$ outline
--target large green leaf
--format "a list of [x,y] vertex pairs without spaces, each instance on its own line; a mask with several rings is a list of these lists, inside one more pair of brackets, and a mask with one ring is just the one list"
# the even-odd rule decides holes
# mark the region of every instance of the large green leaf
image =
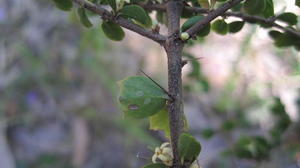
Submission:
[[180,135],[178,147],[179,153],[181,160],[185,162],[189,162],[191,163],[195,160],[196,160],[201,150],[201,146],[199,142],[192,136],[186,133],[183,133]]
[[146,27],[151,27],[152,23],[152,21],[148,14],[147,13],[144,9],[137,5],[126,5],[128,6],[124,6],[120,11],[121,16],[128,18],[134,19],[136,21]]
[[148,78],[141,76],[132,76],[118,82],[120,89],[120,95],[119,100],[121,104],[122,109],[126,116],[137,118],[143,118],[151,116],[157,113],[161,110],[166,107],[166,101],[169,97],[163,90],[156,85]]
[[103,22],[101,26],[103,31],[108,38],[112,40],[119,41],[121,41],[125,36],[125,34],[123,30],[119,25],[109,21],[107,22]]
[[72,7],[73,6],[72,1],[73,0],[53,0],[53,1],[57,7],[58,8],[65,11],[69,11]]
[[93,25],[90,21],[87,15],[86,14],[85,9],[83,8],[78,8],[77,11],[78,16],[80,21],[85,27],[89,28],[93,26]]
[[244,8],[247,13],[253,15],[258,15],[264,11],[266,7],[266,0],[246,0],[246,2],[244,4]]
[[229,32],[232,33],[236,33],[240,31],[243,27],[245,22],[241,21],[235,21],[229,24]]
[[154,115],[149,118],[150,122],[150,129],[153,130],[160,130],[164,131],[165,135],[165,136],[169,138],[170,136],[170,135],[169,118],[167,110],[165,108],[163,109]]
[[294,15],[296,14],[289,12],[285,12],[287,13],[280,14],[277,18],[277,19],[287,23],[290,25],[294,25],[297,24],[297,15]]
[[226,35],[228,31],[228,24],[222,19],[220,19],[216,21],[212,24],[212,29],[217,33],[221,35]]
[[[184,32],[187,30],[199,21],[205,17],[201,15],[198,16],[196,16],[192,17],[185,22],[184,23],[181,27],[181,31]],[[206,26],[201,30],[197,33],[197,36],[201,36],[202,37],[207,36],[210,32],[210,24]]]
[[143,167],[144,168],[166,168],[166,165],[165,165],[161,163],[151,163],[153,164],[149,164]]

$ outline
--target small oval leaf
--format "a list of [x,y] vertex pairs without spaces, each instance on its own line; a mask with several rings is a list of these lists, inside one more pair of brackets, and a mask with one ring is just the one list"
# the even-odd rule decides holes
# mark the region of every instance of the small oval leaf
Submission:
[[195,160],[196,160],[201,150],[201,146],[199,142],[192,136],[191,135],[186,133],[182,133],[180,136],[179,141],[178,148],[181,160],[185,161],[183,162],[187,162],[191,163]]
[[296,44],[296,40],[295,42],[294,40],[289,34],[278,32],[280,31],[278,31],[273,30],[269,32],[270,37],[274,40],[274,42],[275,46],[280,47],[285,47],[294,46],[292,45]]
[[264,11],[266,7],[266,0],[246,0],[246,2],[244,4],[244,8],[247,13],[253,15],[258,15]]
[[[181,27],[181,31],[184,32],[187,30],[199,21],[205,17],[201,15],[198,16],[196,16],[192,17],[185,22],[184,23]],[[202,37],[207,36],[210,32],[210,24],[206,26],[201,30],[197,33],[197,36],[201,36]]]
[[64,11],[69,11],[72,7],[73,5],[72,0],[53,0],[53,1],[57,7],[58,8]]
[[229,24],[229,32],[232,33],[236,33],[240,31],[243,27],[245,23],[246,22],[240,21],[236,21]]
[[289,12],[285,12],[287,13],[284,13],[278,16],[277,19],[287,23],[290,25],[294,25],[297,24],[297,15],[294,15],[296,14]]
[[78,8],[77,11],[78,16],[80,21],[85,27],[89,28],[93,26],[93,25],[90,21],[86,13],[84,8]]
[[228,24],[223,20],[220,19],[216,21],[212,24],[212,29],[217,33],[221,35],[226,35],[228,31]]
[[126,6],[125,6],[119,11],[121,15],[122,16],[126,18],[134,19],[136,21],[146,27],[151,27],[152,23],[152,21],[150,17],[144,9],[137,5],[128,5]]
[[101,26],[103,31],[108,38],[115,41],[121,41],[125,36],[125,34],[123,30],[119,25],[112,22],[103,22]]

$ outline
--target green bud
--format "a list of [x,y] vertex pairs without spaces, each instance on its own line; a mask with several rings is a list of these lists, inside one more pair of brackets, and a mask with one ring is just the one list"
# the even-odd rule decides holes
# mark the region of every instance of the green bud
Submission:
[[188,40],[190,36],[189,35],[187,32],[184,32],[180,34],[180,36],[181,40],[186,41],[184,40]]

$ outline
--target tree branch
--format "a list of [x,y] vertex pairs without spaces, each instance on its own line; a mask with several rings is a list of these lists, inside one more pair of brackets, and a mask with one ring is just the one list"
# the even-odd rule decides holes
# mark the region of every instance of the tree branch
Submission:
[[[296,36],[300,38],[300,32],[286,27],[282,26],[275,22],[276,20],[277,19],[273,17],[269,18],[265,18],[258,16],[250,15],[239,12],[226,12],[221,16],[232,17],[236,17],[241,19],[244,21],[252,23],[254,22],[258,22],[266,24],[266,25],[274,27],[291,34]],[[209,13],[209,11],[210,10],[201,8],[195,7],[185,7],[185,10],[195,13],[204,14]]]
[[[264,23],[265,24],[272,27],[277,28],[285,32],[289,33],[298,37],[299,39],[300,37],[300,32],[287,27],[285,27],[277,23],[276,22],[276,18],[273,17],[269,18],[260,17],[260,16],[251,15],[239,12],[226,12],[220,16],[229,17],[234,17],[242,19],[243,21],[251,23],[256,22]],[[151,4],[139,3],[140,6],[147,10],[151,11],[155,10],[156,11],[166,11],[166,6],[163,4]],[[208,14],[211,10],[203,8],[197,7],[192,7],[186,6],[185,5],[184,10],[188,11],[192,13],[204,14]]]
[[245,21],[248,22],[260,22],[266,24],[266,25],[274,27],[279,29],[285,32],[289,33],[298,37],[299,39],[300,37],[300,32],[287,27],[282,26],[276,23],[276,18],[265,18],[257,16],[254,16],[237,12],[228,12],[223,16],[230,16],[240,18]]
[[152,32],[152,31],[144,29],[144,28],[140,26],[135,24],[124,18],[120,17],[116,17],[112,15],[109,11],[86,0],[73,0],[74,2],[88,10],[97,14],[101,16],[104,20],[108,20],[118,24],[123,27],[127,29],[137,33],[141,35],[159,43],[162,44],[166,41],[166,37],[160,34]]
[[189,29],[186,31],[190,36],[191,37],[198,33],[199,31],[207,25],[213,20],[217,17],[224,14],[225,12],[233,7],[243,1],[244,0],[229,0],[229,1],[225,3],[220,7],[219,8],[208,13],[208,15],[204,18],[194,25]]

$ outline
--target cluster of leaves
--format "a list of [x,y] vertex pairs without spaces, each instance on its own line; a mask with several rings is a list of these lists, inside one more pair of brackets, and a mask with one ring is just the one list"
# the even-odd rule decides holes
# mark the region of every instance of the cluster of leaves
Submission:
[[[298,21],[298,17],[295,13],[289,12],[284,12],[277,14],[274,13],[274,5],[273,0],[248,0],[243,3],[238,5],[232,9],[232,11],[246,13],[250,15],[260,16],[262,18],[269,19],[268,23],[251,18],[251,17],[241,21],[235,21],[228,23],[225,18],[215,20],[211,25],[209,24],[202,29],[197,35],[197,37],[204,37],[209,34],[211,29],[215,32],[220,35],[225,35],[229,33],[236,33],[240,31],[245,26],[245,21],[251,24],[257,24],[264,28],[272,28],[273,24],[276,21],[282,22],[286,24],[286,28],[290,29],[294,31],[299,31],[299,25],[297,25]],[[289,47],[293,46],[298,50],[300,50],[300,38],[288,32],[281,32],[277,30],[270,30],[269,35],[274,40],[274,44],[278,47]],[[186,22],[182,25],[181,30],[183,32],[190,28],[196,23],[204,17],[201,15],[194,16],[191,14]],[[212,1],[206,0],[200,0],[198,5],[206,8],[214,8],[216,1]],[[296,0],[295,5],[299,6],[299,2],[300,1]],[[226,0],[222,1],[217,2],[225,2]]]
[[[137,5],[134,4],[130,4],[129,1],[119,0],[121,1],[110,0],[104,1],[92,0],[93,4],[94,3],[105,5],[109,5],[112,9],[112,11],[113,15],[127,19],[142,27],[147,28],[151,27],[152,23],[152,21],[150,17],[146,11],[141,7]],[[116,41],[120,41],[124,39],[125,35],[125,34],[122,28],[117,24],[113,22],[108,20],[104,20],[102,23],[101,27],[106,36],[110,39]],[[77,10],[77,14],[81,23],[86,27],[89,28],[93,26],[92,22],[89,20],[88,13],[83,7],[79,7]],[[73,0],[53,0],[53,1],[58,8],[62,10],[67,11],[71,10],[73,6],[72,1]]]
[[[209,24],[197,33],[197,37],[203,38],[209,34],[211,29],[215,32],[221,35],[225,35],[229,33],[236,33],[243,29],[245,22],[253,24],[257,24],[264,28],[270,29],[274,26],[275,20],[286,24],[285,28],[295,31],[299,31],[298,17],[295,13],[289,12],[283,12],[276,14],[274,12],[274,5],[273,0],[248,0],[243,3],[241,3],[230,10],[237,12],[246,13],[252,16],[259,16],[264,19],[268,19],[267,23],[260,20],[249,18],[246,19],[242,17],[242,20],[228,23],[225,16],[221,19],[216,19],[213,23]],[[136,24],[145,28],[150,28],[152,25],[152,21],[147,11],[135,3],[142,2],[143,0],[132,1],[118,0],[90,0],[94,3],[104,5],[109,5],[112,9],[112,15],[127,19]],[[295,36],[289,32],[283,32],[276,30],[270,30],[269,33],[270,37],[274,40],[274,44],[278,47],[290,47],[292,46],[299,50],[300,46],[299,37]],[[119,41],[124,38],[125,34],[122,28],[117,24],[111,21],[104,20],[101,26],[105,34],[112,40]],[[191,12],[184,10],[182,14],[182,18],[188,18],[185,23],[181,26],[181,30],[183,33],[196,23],[204,18],[204,16],[200,14]],[[228,0],[188,0],[187,2],[192,6],[212,9],[221,5]],[[80,20],[85,27],[93,27],[83,7],[79,7],[77,11]],[[53,0],[57,7],[68,12],[72,7],[72,0],[66,0],[62,1],[58,0]],[[156,19],[159,23],[166,25],[167,20],[166,17],[166,13],[157,10]],[[299,0],[295,0],[295,5],[299,6]],[[187,35],[185,39],[189,38]]]

